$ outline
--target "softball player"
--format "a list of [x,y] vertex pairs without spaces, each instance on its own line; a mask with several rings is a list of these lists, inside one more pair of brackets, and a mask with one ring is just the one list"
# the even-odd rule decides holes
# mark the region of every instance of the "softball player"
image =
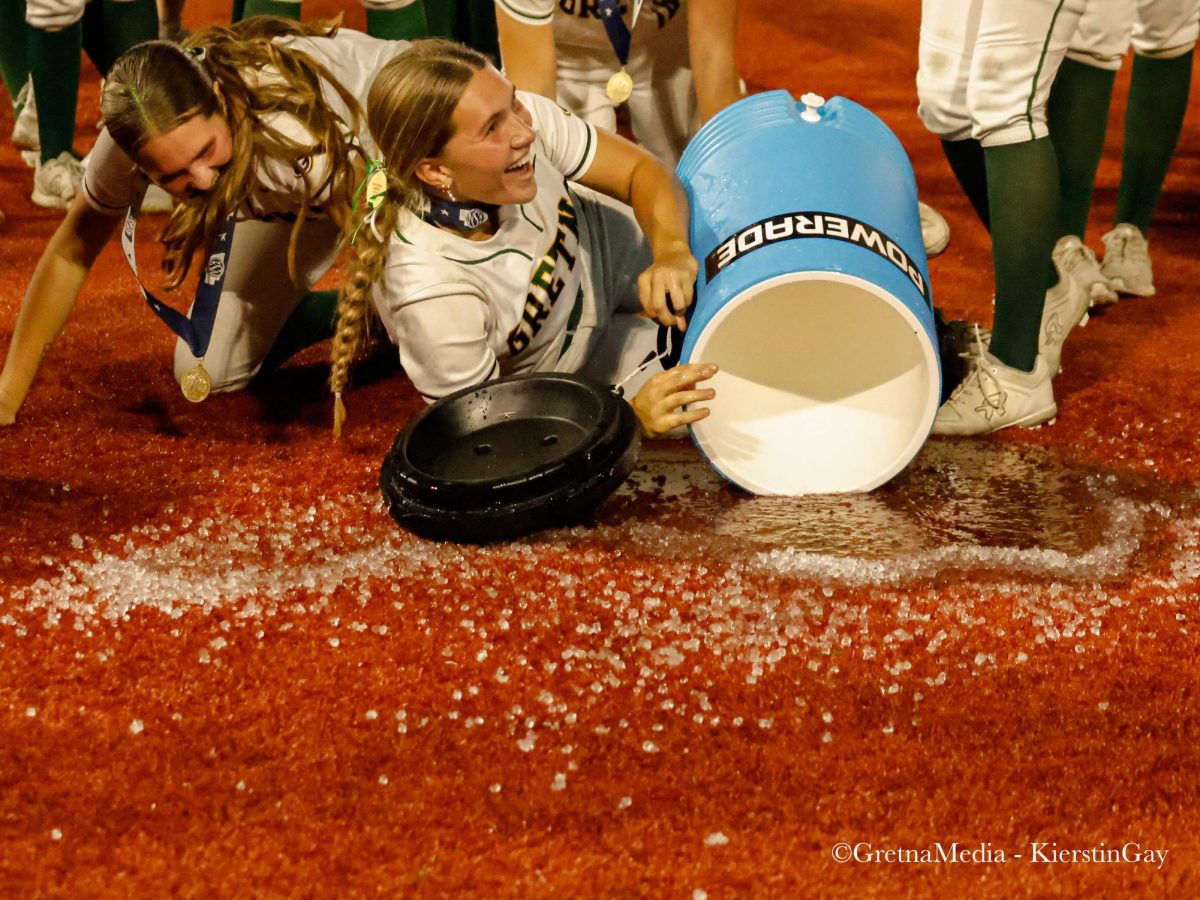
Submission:
[[210,246],[235,223],[203,365],[183,339],[174,353],[176,378],[196,385],[201,367],[212,391],[243,388],[258,372],[331,332],[335,298],[329,292],[307,293],[336,257],[342,223],[348,220],[358,155],[375,153],[358,105],[378,71],[408,45],[374,39],[358,33],[256,18],[229,29],[213,28],[195,33],[184,48],[165,42],[143,43],[118,61],[105,85],[101,108],[108,124],[91,155],[82,190],[38,263],[24,300],[0,381],[0,423],[11,423],[28,390],[44,352],[65,323],[92,264],[150,179],[179,199],[164,234],[164,266],[170,282],[182,281],[195,250]]
[[28,149],[39,151],[31,198],[36,205],[49,208],[66,208],[75,196],[82,176],[82,167],[73,150],[77,101],[80,78],[80,52],[83,47],[102,74],[107,74],[116,57],[137,43],[157,37],[158,23],[155,0],[25,0],[25,18],[28,28],[20,31],[26,40],[31,89],[26,93],[25,111],[37,110],[36,126],[32,128],[29,116],[19,120],[24,131],[19,140]]
[[[694,61],[701,74],[699,85],[705,88],[705,118],[740,96],[733,51],[736,3],[707,0],[657,0],[628,4],[624,17],[617,2],[559,3],[554,0],[496,0],[498,33],[506,75],[520,88],[558,99],[563,106],[602,129],[616,132],[616,106],[627,101],[632,130],[639,143],[672,167],[686,145],[697,116],[697,95],[693,79],[693,61],[689,55],[689,16],[699,11],[702,21],[696,23],[693,35],[703,26],[713,51]],[[617,17],[629,36],[625,44],[615,47],[603,21],[606,14]],[[725,22],[709,21],[719,9]]]
[[[687,203],[678,181],[648,153],[567,113],[543,97],[518,91],[480,55],[457,44],[421,41],[385,69],[370,92],[368,119],[383,156],[383,170],[367,197],[380,203],[357,232],[358,258],[347,277],[339,307],[339,330],[333,345],[332,388],[340,396],[368,302],[373,301],[415,387],[429,401],[502,375],[541,371],[581,371],[611,382],[656,351],[659,326],[636,313],[644,312],[666,326],[681,326],[698,266],[687,244]],[[714,396],[694,384],[716,372],[712,366],[683,366],[664,372],[658,360],[643,375],[633,404],[647,434],[660,434],[708,415],[705,408],[677,409]]]
[[[518,88],[556,99],[566,108],[602,129],[616,131],[616,105],[627,100],[632,129],[639,142],[673,169],[695,128],[744,95],[736,67],[737,0],[657,0],[629,4],[627,24],[616,0],[578,3],[566,0],[494,0],[505,73]],[[918,205],[927,256],[934,257],[949,244],[950,228],[942,215],[923,202]],[[630,33],[627,44],[612,41],[605,16],[615,16]]]
[[[1049,121],[1063,182],[1063,208],[1057,257],[1071,261],[1070,274],[1087,289],[1094,303],[1116,301],[1118,292],[1147,297],[1155,292],[1146,234],[1150,226],[1186,112],[1194,51],[1200,26],[1200,0],[1112,0],[1087,6],[1052,91]],[[1125,120],[1122,169],[1115,214],[1115,227],[1101,237],[1106,249],[1102,265],[1083,242],[1096,173],[1103,146],[1114,77],[1131,45],[1134,50],[1133,73]]]
[[1086,0],[964,0],[960,4],[923,0],[917,83],[922,121],[940,137],[951,167],[992,234],[996,295],[994,326],[987,347],[980,341],[965,379],[941,407],[933,427],[934,434],[980,434],[1015,425],[1032,426],[1052,419],[1057,411],[1050,379],[1057,370],[1063,338],[1087,311],[1088,296],[1071,278],[1049,272],[1058,226],[1060,187],[1054,149],[1047,134],[1046,105],[1051,86],[1087,5]]

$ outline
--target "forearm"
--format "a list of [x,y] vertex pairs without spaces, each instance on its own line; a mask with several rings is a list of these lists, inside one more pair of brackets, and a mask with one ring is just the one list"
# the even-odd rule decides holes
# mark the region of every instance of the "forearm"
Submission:
[[650,246],[654,258],[658,260],[673,253],[690,251],[688,240],[689,206],[683,187],[673,173],[655,159],[646,156],[635,168],[630,179],[629,203]]
[[736,41],[738,0],[689,0],[688,13],[689,46],[698,108],[699,124],[703,124],[722,109],[741,98],[741,88],[736,66]]
[[519,21],[497,8],[497,22],[498,38],[505,75],[517,89],[539,94],[553,100],[557,99],[557,77],[556,46],[552,24],[534,25]]
[[19,313],[0,377],[0,424],[11,423],[24,400],[45,354],[63,327],[73,308],[95,255],[89,252],[75,227],[78,222],[72,211],[51,240],[35,268]]

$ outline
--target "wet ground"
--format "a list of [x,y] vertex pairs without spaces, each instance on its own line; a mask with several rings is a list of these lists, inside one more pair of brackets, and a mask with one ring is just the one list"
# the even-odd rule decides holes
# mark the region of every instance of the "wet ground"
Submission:
[[1067,465],[1053,449],[970,440],[932,440],[899,476],[870,494],[773,497],[752,495],[721,479],[692,445],[681,442],[644,443],[638,469],[597,515],[605,525],[632,521],[720,558],[758,558],[762,564],[792,574],[812,573],[863,582],[918,578],[949,568],[967,568],[977,576],[989,570],[1006,576],[1021,570],[1083,580],[1129,575],[1170,553],[1177,542],[1168,522],[1196,512],[1197,491],[1145,477],[1109,473]]

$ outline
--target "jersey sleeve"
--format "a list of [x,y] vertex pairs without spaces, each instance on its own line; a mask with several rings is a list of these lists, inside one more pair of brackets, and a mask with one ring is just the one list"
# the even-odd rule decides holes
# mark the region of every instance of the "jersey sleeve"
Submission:
[[534,25],[547,25],[553,23],[555,5],[554,0],[496,0],[496,7],[515,19],[521,22]]
[[150,182],[133,161],[115,143],[105,128],[98,137],[89,157],[82,184],[86,201],[92,208],[101,213],[113,216],[123,214],[135,197],[143,192]]
[[533,129],[538,136],[541,152],[567,180],[577,180],[587,171],[595,158],[597,143],[595,127],[546,98],[533,93],[518,91],[518,98],[530,111],[533,121]]
[[392,338],[397,345],[402,366],[415,387],[428,403],[455,392],[498,377],[501,367],[488,341],[489,309],[485,300],[468,285],[443,283],[434,285],[400,301],[390,301],[386,292],[376,294],[376,305]]
[[266,193],[278,194],[293,199],[297,204],[312,190],[312,204],[319,205],[329,197],[330,159],[308,129],[292,115],[281,113],[268,118],[265,123],[284,137],[296,143],[300,149],[291,160],[264,158],[257,174],[260,190]]

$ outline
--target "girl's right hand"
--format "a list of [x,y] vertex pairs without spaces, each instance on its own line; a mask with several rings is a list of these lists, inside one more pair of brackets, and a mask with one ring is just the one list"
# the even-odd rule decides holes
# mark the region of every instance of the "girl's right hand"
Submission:
[[[631,404],[641,424],[643,435],[650,438],[661,437],[677,427],[691,424],[708,416],[710,412],[709,408],[693,406],[699,402],[715,398],[715,391],[710,388],[696,388],[697,383],[712,377],[719,369],[714,363],[680,365],[657,374],[647,381],[632,400]],[[691,406],[686,410],[680,409],[684,405]]]

